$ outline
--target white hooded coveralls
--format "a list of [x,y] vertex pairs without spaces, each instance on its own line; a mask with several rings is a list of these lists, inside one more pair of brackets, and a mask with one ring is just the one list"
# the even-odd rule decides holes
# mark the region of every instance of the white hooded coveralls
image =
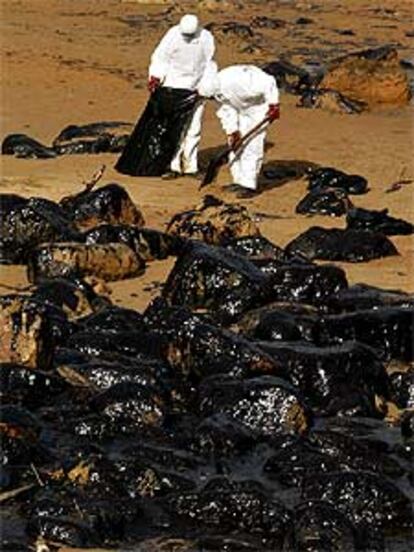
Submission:
[[[218,90],[214,97],[222,104],[216,113],[227,135],[239,130],[242,137],[266,116],[270,104],[279,104],[279,93],[275,79],[257,67],[250,65],[236,65],[224,69],[218,73],[217,80]],[[265,137],[267,125],[263,126],[242,148],[240,152],[230,154],[230,166],[233,182],[249,189],[256,189],[258,176],[263,162]]]
[[[192,90],[196,90],[208,70],[215,52],[214,36],[206,29],[201,29],[191,38],[184,37],[177,24],[166,33],[153,53],[149,70],[149,75],[160,79],[162,86]],[[198,145],[201,137],[201,125],[204,105],[202,102],[196,109],[189,126],[182,140],[178,151],[171,163],[171,170],[180,173],[194,173],[198,171],[197,162]]]

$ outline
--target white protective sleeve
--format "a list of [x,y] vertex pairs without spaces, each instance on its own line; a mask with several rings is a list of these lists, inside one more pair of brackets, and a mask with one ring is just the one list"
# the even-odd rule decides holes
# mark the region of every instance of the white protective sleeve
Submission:
[[228,103],[223,103],[216,113],[226,134],[228,135],[238,130],[239,128],[239,120],[238,111]]
[[176,32],[176,28],[171,28],[163,37],[154,51],[151,57],[151,62],[149,68],[149,77],[153,76],[163,81],[165,78],[169,69],[170,55]]
[[267,81],[265,87],[265,100],[267,104],[279,104],[279,92],[275,78],[270,75],[265,74]]

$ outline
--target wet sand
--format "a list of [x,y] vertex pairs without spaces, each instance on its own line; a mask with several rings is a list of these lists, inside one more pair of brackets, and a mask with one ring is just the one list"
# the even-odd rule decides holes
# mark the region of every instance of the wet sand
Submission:
[[[9,133],[26,133],[48,145],[64,126],[102,121],[125,121],[134,123],[147,101],[146,81],[149,56],[162,34],[194,3],[179,2],[179,8],[118,0],[35,0],[2,0],[1,5],[2,66],[1,137]],[[311,162],[362,175],[368,179],[370,190],[366,195],[350,197],[356,206],[378,209],[389,208],[391,215],[414,222],[414,183],[404,185],[397,192],[385,193],[395,181],[414,179],[413,147],[414,143],[413,105],[397,109],[386,108],[354,116],[296,108],[297,97],[282,94],[281,117],[269,130],[266,162],[270,165]],[[397,44],[401,57],[411,59],[414,55],[413,39],[405,35],[413,30],[411,1],[384,1],[326,0],[319,4],[304,2],[244,2],[241,9],[231,1],[225,10],[212,11],[202,8],[198,12],[203,23],[230,21],[250,24],[254,16],[265,15],[283,20],[285,25],[277,29],[253,28],[253,37],[225,36],[217,32],[217,58],[221,67],[236,63],[262,63],[275,60],[282,54],[297,62],[310,57],[327,59],[343,53],[390,43]],[[221,171],[217,181],[200,193],[197,181],[187,178],[166,182],[158,178],[135,178],[119,175],[113,168],[117,154],[68,156],[49,160],[25,160],[1,156],[1,192],[57,199],[82,189],[82,183],[105,163],[106,171],[101,183],[117,182],[126,188],[144,214],[148,227],[163,230],[174,213],[197,206],[206,191],[230,202],[235,197],[221,188],[231,180],[227,168]],[[254,199],[239,201],[255,213],[262,233],[281,247],[312,225],[344,227],[344,218],[306,217],[294,214],[295,205],[305,195],[306,183],[303,179],[273,184],[262,179],[265,191]],[[362,282],[391,289],[414,291],[412,272],[414,257],[412,236],[392,237],[401,256],[357,264],[343,264],[350,283]],[[113,302],[142,310],[157,293],[173,263],[168,260],[150,264],[143,277],[110,284]],[[216,107],[210,103],[206,109],[201,147],[202,158],[223,142],[224,136],[214,112]],[[25,287],[27,283],[24,267],[0,267],[0,294]],[[312,19],[308,25],[294,24],[300,16]],[[350,28],[355,35],[345,36],[336,31]]]

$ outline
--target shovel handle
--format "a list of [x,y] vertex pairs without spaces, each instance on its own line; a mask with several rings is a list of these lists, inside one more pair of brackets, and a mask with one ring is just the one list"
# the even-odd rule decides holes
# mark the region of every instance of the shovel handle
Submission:
[[[258,131],[262,126],[268,122],[271,122],[270,116],[267,116],[247,132],[241,139],[237,147],[233,151],[229,146],[220,154],[219,158],[211,160],[209,165],[205,176],[203,181],[199,187],[199,191],[200,190],[207,185],[214,181],[216,174],[206,179],[207,175],[212,171],[218,172],[219,167],[224,164],[228,163],[228,155],[232,151],[235,153],[239,151],[244,146],[248,139]],[[227,160],[223,162],[226,158]]]
[[237,147],[235,148],[234,153],[238,152],[247,141],[253,135],[263,126],[268,122],[271,122],[271,119],[267,116],[263,119],[256,125],[247,132],[241,139]]

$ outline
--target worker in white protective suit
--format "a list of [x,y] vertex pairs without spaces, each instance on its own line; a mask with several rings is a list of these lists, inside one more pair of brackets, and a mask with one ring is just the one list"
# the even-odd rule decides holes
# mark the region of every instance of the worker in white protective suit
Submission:
[[[179,89],[196,90],[208,73],[215,51],[215,44],[213,36],[209,31],[200,27],[198,19],[195,15],[187,14],[181,18],[179,24],[171,28],[163,37],[153,53],[149,69],[149,76],[148,87],[151,93],[159,86],[169,87]],[[182,174],[197,175],[198,171],[197,157],[199,144],[201,136],[201,126],[204,107],[204,102],[200,102],[196,108],[190,124],[182,140],[178,150],[170,166],[172,171],[162,176],[166,179],[174,178]]]
[[265,139],[268,123],[263,126],[238,150],[241,138],[267,116],[270,122],[279,118],[279,93],[275,78],[257,67],[250,65],[234,65],[221,70],[214,79],[200,88],[200,94],[209,97],[214,97],[221,105],[217,112],[218,117],[227,136],[229,145],[234,150],[230,155],[229,165],[233,181],[230,190],[237,192],[238,197],[250,197],[256,194],[258,177],[263,163]]

